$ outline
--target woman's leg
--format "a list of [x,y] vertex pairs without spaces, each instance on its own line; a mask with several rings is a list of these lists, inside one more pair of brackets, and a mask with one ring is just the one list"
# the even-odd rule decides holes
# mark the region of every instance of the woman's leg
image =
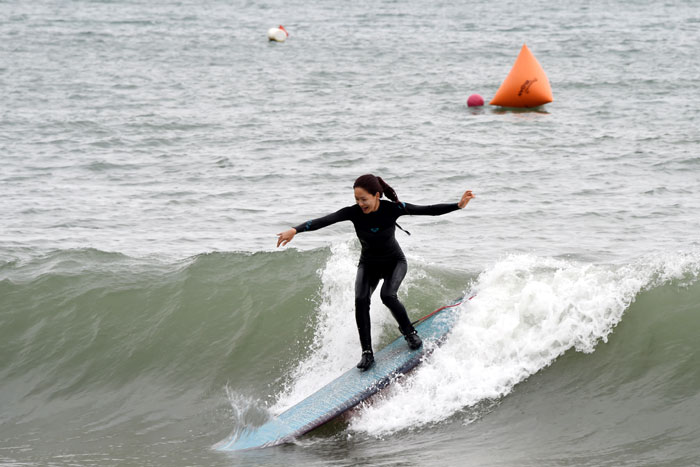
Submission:
[[364,264],[360,263],[358,267],[355,288],[355,293],[356,321],[361,345],[363,351],[372,351],[370,321],[370,315],[369,313],[371,296],[379,282],[380,276],[376,268],[369,268]]
[[393,316],[398,323],[402,334],[406,335],[411,334],[414,330],[405,308],[397,298],[398,289],[402,282],[407,272],[407,262],[404,260],[398,260],[394,267],[384,271],[384,281],[380,293],[382,302],[389,308]]

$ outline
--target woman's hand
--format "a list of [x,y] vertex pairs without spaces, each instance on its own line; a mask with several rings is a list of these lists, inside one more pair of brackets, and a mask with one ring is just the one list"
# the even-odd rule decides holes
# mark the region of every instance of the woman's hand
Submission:
[[462,196],[461,200],[458,202],[458,206],[461,210],[462,209],[468,204],[471,199],[475,198],[471,190],[467,190]]
[[293,239],[297,232],[296,229],[292,228],[277,234],[278,238],[277,245],[278,248],[280,245],[284,246],[290,242]]

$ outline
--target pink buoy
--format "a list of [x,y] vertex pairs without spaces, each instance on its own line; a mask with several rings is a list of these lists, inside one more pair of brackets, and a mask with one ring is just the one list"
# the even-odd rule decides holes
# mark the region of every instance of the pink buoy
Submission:
[[469,107],[478,106],[483,106],[484,104],[484,100],[480,95],[476,94],[473,94],[468,97],[467,104]]

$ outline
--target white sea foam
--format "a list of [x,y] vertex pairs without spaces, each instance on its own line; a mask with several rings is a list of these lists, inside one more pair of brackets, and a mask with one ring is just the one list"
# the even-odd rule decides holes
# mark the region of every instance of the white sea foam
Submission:
[[700,265],[698,254],[648,258],[636,264],[622,267],[598,266],[524,255],[510,256],[482,273],[477,280],[474,289],[478,296],[460,308],[461,317],[447,341],[409,378],[393,386],[372,404],[364,407],[351,423],[352,430],[378,436],[443,420],[457,412],[484,400],[499,398],[511,392],[515,385],[549,365],[559,356],[571,348],[584,352],[593,352],[598,342],[606,340],[640,290],[674,279],[691,277],[696,281]]
[[253,426],[258,426],[268,419],[270,415],[266,409],[263,402],[257,399],[243,395],[233,390],[228,383],[225,387],[226,394],[231,410],[230,415],[233,426],[240,430]]
[[[497,399],[511,392],[515,385],[549,365],[571,347],[582,352],[593,352],[597,343],[606,340],[640,290],[680,277],[696,276],[700,266],[699,253],[666,257],[647,258],[634,265],[620,266],[583,264],[526,255],[509,256],[488,268],[472,284],[476,297],[455,311],[461,315],[448,340],[409,377],[390,387],[352,419],[351,430],[377,436],[444,420],[459,411],[485,400]],[[359,357],[359,346],[354,317],[354,275],[357,255],[353,241],[334,245],[327,264],[321,271],[322,287],[312,353],[292,371],[289,386],[282,391],[272,411],[278,413],[297,403],[353,366]],[[395,323],[389,311],[375,298],[371,309],[373,341],[378,342],[389,325]],[[414,264],[401,290],[404,295],[424,272]]]

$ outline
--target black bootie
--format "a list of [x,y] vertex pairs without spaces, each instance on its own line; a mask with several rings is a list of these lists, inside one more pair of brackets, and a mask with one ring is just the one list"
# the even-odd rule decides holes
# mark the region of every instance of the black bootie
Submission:
[[420,337],[418,335],[416,330],[413,330],[413,331],[405,335],[404,337],[407,342],[409,347],[411,350],[415,350],[421,347],[422,345],[422,341]]
[[373,356],[373,352],[370,350],[366,350],[362,352],[362,357],[360,361],[357,366],[361,371],[365,371],[373,365],[375,361]]

